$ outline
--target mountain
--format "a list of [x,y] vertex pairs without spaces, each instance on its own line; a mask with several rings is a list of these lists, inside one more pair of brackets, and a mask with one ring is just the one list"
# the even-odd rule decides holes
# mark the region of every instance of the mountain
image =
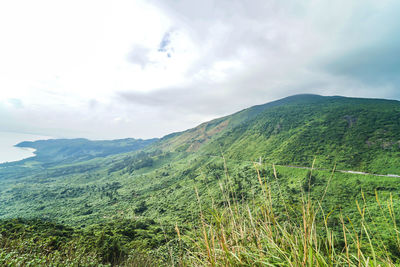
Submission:
[[[310,166],[316,157],[315,167],[323,169],[332,169],[335,163],[338,169],[385,174],[400,174],[400,102],[392,100],[352,98],[336,96],[296,95],[276,101],[242,110],[234,114],[204,123],[192,129],[168,135],[160,139],[143,140],[127,139],[108,141],[91,141],[84,139],[70,139],[50,140],[21,143],[17,146],[36,148],[36,156],[0,169],[0,177],[1,203],[7,203],[1,211],[0,216],[12,216],[46,214],[60,206],[69,205],[79,213],[84,202],[95,203],[96,211],[99,215],[104,207],[106,213],[112,214],[117,207],[122,208],[133,204],[138,206],[146,203],[157,208],[153,209],[146,207],[141,213],[149,215],[153,218],[159,217],[160,210],[168,210],[168,207],[160,208],[159,202],[167,192],[172,191],[170,198],[175,197],[179,199],[188,197],[182,188],[193,186],[196,182],[217,179],[224,176],[222,157],[235,168],[261,159],[265,164]],[[51,212],[46,216],[67,218],[71,221],[92,221],[94,216],[70,216],[68,212],[55,214]],[[111,202],[116,202],[112,208],[104,200],[97,203],[92,199],[105,198],[106,193]],[[123,200],[118,202],[116,195],[120,195]],[[188,213],[185,209],[180,208],[182,213]],[[37,203],[42,203],[37,211]],[[49,206],[44,205],[51,199]],[[67,201],[70,195],[73,201]]]
[[336,96],[328,97],[313,95],[296,95],[273,102],[252,107],[229,116],[211,121],[184,132],[163,138],[157,146],[169,150],[192,152],[198,152],[205,154],[220,155],[222,151],[227,158],[246,160],[254,160],[260,157],[269,162],[278,164],[308,166],[317,157],[319,165],[326,168],[330,168],[336,163],[338,168],[372,172],[384,174],[399,171],[400,157],[400,102],[391,100],[350,98]]
[[16,147],[27,147],[36,149],[35,155],[36,153],[35,161],[46,162],[44,163],[55,162],[73,162],[82,161],[98,157],[105,157],[110,155],[134,151],[142,149],[158,140],[157,138],[145,140],[131,138],[115,140],[105,140],[93,141],[81,138],[77,139],[56,139],[33,141],[27,141],[17,144]]
[[[36,156],[13,164],[0,165],[0,229],[2,218],[8,228],[10,219],[22,217],[18,224],[25,224],[29,230],[38,218],[75,228],[69,231],[104,240],[104,235],[135,248],[152,249],[165,243],[166,236],[173,238],[175,224],[180,224],[184,228],[188,227],[198,219],[200,200],[205,213],[212,207],[223,207],[227,205],[226,194],[247,203],[257,203],[262,195],[259,183],[261,178],[266,180],[273,195],[272,202],[281,209],[282,199],[287,199],[295,208],[306,190],[319,201],[319,205],[331,215],[337,227],[342,211],[350,216],[355,224],[358,219],[351,217],[358,212],[353,203],[360,200],[360,191],[364,192],[361,199],[369,203],[377,198],[376,194],[383,194],[382,202],[400,190],[400,185],[394,177],[338,172],[332,172],[333,168],[350,171],[363,171],[381,175],[400,174],[400,102],[392,100],[352,98],[336,96],[296,95],[276,101],[242,110],[234,114],[204,123],[192,129],[168,135],[160,139],[141,140],[127,139],[108,141],[92,141],[81,139],[48,140],[22,143],[17,146],[36,148]],[[52,229],[65,227],[49,224]],[[223,190],[224,186],[229,187],[229,193]],[[376,204],[370,211],[376,212]],[[317,169],[306,169],[312,165]]]
[[[196,205],[193,194],[193,187],[198,186],[200,191],[213,184],[217,186],[219,179],[225,175],[224,164],[231,165],[233,174],[242,191],[252,186],[249,178],[255,174],[245,166],[261,160],[264,164],[311,166],[315,157],[315,168],[332,169],[336,163],[337,169],[385,174],[400,174],[400,102],[392,100],[349,98],[337,96],[296,95],[276,101],[246,109],[231,115],[210,121],[188,130],[168,135],[160,139],[143,140],[127,139],[108,141],[91,141],[84,139],[72,139],[50,140],[21,143],[17,146],[35,148],[37,156],[0,169],[0,217],[28,216],[33,217],[39,215],[51,218],[59,218],[69,223],[100,221],[120,210],[130,207],[131,212],[155,218],[179,217],[183,220],[191,216],[190,211],[179,204],[182,199],[192,199],[192,205]],[[167,205],[175,201],[176,209],[172,209]],[[213,197],[218,198],[218,190],[213,190]],[[66,208],[63,213],[57,209],[61,206]]]

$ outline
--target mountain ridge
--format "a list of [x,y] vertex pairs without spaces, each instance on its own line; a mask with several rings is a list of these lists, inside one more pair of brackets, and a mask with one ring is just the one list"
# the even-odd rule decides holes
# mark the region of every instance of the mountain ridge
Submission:
[[[249,197],[257,185],[257,177],[254,177],[253,162],[263,162],[263,174],[267,175],[272,164],[282,165],[311,166],[315,160],[314,168],[331,169],[335,166],[342,170],[362,171],[379,174],[400,174],[400,105],[398,101],[300,95],[249,108],[227,116],[207,122],[188,130],[170,135],[155,141],[143,148],[102,156],[69,153],[68,149],[61,153],[67,153],[59,160],[36,157],[0,169],[0,217],[39,216],[54,218],[72,225],[85,224],[107,220],[116,216],[116,210],[125,210],[131,216],[142,216],[165,221],[172,220],[184,221],[189,219],[197,204],[193,189],[197,187],[200,195],[208,195],[207,200],[220,199],[219,184],[227,174],[231,177],[238,194]],[[294,174],[293,185],[285,185],[295,190],[307,171],[298,169]],[[52,155],[56,155],[62,146],[53,150]],[[292,173],[295,171],[282,169],[282,173]],[[60,206],[64,207],[63,214],[58,210]],[[337,174],[340,178],[351,174]]]
[[[31,142],[22,142],[16,146],[35,148],[37,156],[32,160],[52,161],[69,159],[74,162],[121,153],[127,153],[139,150],[149,151],[160,150],[166,152],[181,152],[219,155],[223,151],[228,158],[237,159],[252,159],[261,157],[278,164],[296,164],[304,166],[308,166],[315,156],[321,159],[323,167],[331,167],[337,162],[340,168],[358,171],[377,172],[377,167],[371,166],[379,164],[371,160],[371,154],[385,154],[392,158],[396,158],[400,145],[400,119],[400,102],[396,100],[363,98],[336,96],[324,96],[312,94],[297,94],[263,104],[250,107],[231,114],[202,123],[195,127],[184,131],[171,133],[163,137],[144,140],[128,138],[124,139],[101,141],[92,141],[85,139],[60,139]],[[360,158],[353,162],[343,159],[349,155],[355,155]],[[385,166],[382,171],[394,171]],[[363,124],[368,125],[373,131],[366,129]],[[385,151],[380,151],[376,146],[380,146]],[[364,141],[355,143],[355,139]]]
[[[367,171],[373,171],[368,166],[349,161],[342,163],[343,157],[353,153],[346,148],[354,144],[353,149],[364,158],[358,161],[367,160],[365,155],[369,153],[368,150],[381,153],[375,145],[380,145],[388,152],[388,148],[392,148],[391,152],[399,153],[397,145],[400,139],[400,135],[396,133],[400,130],[400,102],[395,100],[360,98],[353,98],[338,96],[326,96],[303,94],[288,97],[261,105],[254,106],[224,117],[215,119],[185,131],[168,135],[152,145],[167,151],[180,151],[193,152],[201,150],[206,154],[210,152],[217,155],[222,149],[227,155],[237,158],[239,153],[244,157],[253,158],[251,149],[248,149],[248,144],[253,143],[249,138],[257,139],[260,149],[254,148],[253,152],[270,160],[277,160],[276,163],[309,164],[315,156],[321,157],[326,161],[325,167],[339,161],[339,166],[343,168]],[[303,139],[308,136],[314,137],[310,142],[314,142],[313,149],[305,159],[301,159],[301,151],[297,151],[300,156],[283,159],[278,153],[286,153],[294,147],[306,149],[300,140],[295,141],[294,139]],[[326,152],[332,155],[325,155],[323,150],[328,144],[331,148]],[[241,148],[234,149],[240,142],[244,143]],[[356,143],[355,139],[362,139],[365,143]],[[340,156],[340,149],[347,150]],[[315,127],[315,129],[307,128],[307,125]],[[270,156],[266,154],[271,152],[275,156]],[[267,151],[263,154],[262,147]],[[236,139],[229,142],[229,138]],[[369,129],[363,126],[368,125]],[[319,150],[316,146],[321,146]]]

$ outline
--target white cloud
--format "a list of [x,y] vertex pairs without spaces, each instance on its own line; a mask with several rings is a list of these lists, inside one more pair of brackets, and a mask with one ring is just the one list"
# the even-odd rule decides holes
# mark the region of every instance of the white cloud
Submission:
[[399,98],[400,64],[397,56],[400,39],[397,34],[399,23],[397,17],[400,6],[395,0],[339,1],[299,1],[257,0],[246,2],[236,0],[172,1],[133,1],[129,0],[107,1],[16,0],[0,2],[0,32],[2,39],[0,46],[0,130],[17,130],[55,136],[79,136],[95,138],[152,137],[187,128],[210,118],[228,114],[251,105],[259,104],[295,93],[319,93],[328,95],[337,94],[355,96]]

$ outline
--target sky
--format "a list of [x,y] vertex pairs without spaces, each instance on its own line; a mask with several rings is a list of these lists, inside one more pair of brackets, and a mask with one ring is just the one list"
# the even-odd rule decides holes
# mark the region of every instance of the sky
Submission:
[[187,129],[214,118],[221,117],[251,106],[268,102],[291,95],[306,93],[343,96],[400,99],[400,0],[252,0],[248,1],[230,0],[67,0],[15,0],[0,2],[0,131],[27,133],[66,138],[84,137],[92,139],[141,138],[161,137],[170,133]]

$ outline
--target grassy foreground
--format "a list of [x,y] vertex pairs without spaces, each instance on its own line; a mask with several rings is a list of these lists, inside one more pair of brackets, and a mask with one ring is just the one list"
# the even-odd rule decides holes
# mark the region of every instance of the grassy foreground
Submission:
[[[385,202],[381,202],[376,191],[375,203],[379,208],[379,213],[370,210],[363,192],[359,192],[363,201],[354,203],[358,211],[357,221],[352,221],[348,215],[339,212],[335,219],[333,215],[334,210],[324,210],[321,205],[324,199],[326,191],[317,200],[312,197],[309,190],[313,177],[310,171],[309,184],[302,193],[299,203],[291,203],[283,198],[278,206],[273,200],[272,186],[267,183],[257,170],[259,183],[262,190],[262,200],[253,200],[253,204],[241,202],[239,196],[230,194],[229,176],[228,183],[220,186],[226,202],[225,207],[221,209],[214,206],[206,213],[200,212],[200,222],[194,231],[187,235],[182,235],[177,226],[176,228],[181,244],[189,247],[181,260],[177,265],[196,266],[397,266],[400,262],[400,241],[392,195],[387,198]],[[278,180],[277,172],[274,167],[274,178]],[[384,231],[377,230],[383,225]],[[202,201],[198,198],[200,206]]]
[[323,180],[316,170],[311,171],[291,169],[285,171],[294,173],[307,172],[306,177],[292,186],[298,189],[298,193],[286,186],[291,183],[290,178],[281,175],[284,169],[254,165],[258,187],[256,194],[244,198],[244,190],[237,190],[237,181],[229,175],[226,164],[224,178],[219,181],[220,199],[213,199],[195,189],[193,193],[197,198],[199,213],[196,221],[162,226],[151,220],[120,220],[113,223],[78,229],[46,221],[17,219],[0,221],[0,266],[11,266],[267,266],[398,266],[400,262],[400,238],[397,226],[399,219],[395,211],[397,200],[391,193],[374,191],[361,191],[350,202],[332,206],[332,191],[338,190],[335,172],[330,175],[326,172]]

